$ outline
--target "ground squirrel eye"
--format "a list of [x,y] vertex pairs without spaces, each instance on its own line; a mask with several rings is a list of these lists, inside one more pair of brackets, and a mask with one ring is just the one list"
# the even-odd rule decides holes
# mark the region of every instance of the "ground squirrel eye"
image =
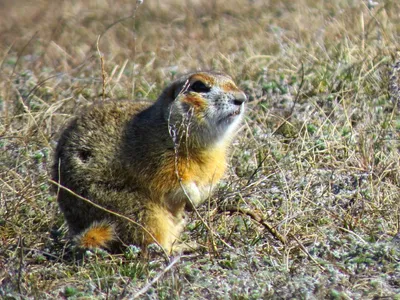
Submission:
[[211,88],[207,86],[201,81],[197,81],[193,83],[190,88],[191,90],[198,93],[203,93],[208,92],[212,89]]

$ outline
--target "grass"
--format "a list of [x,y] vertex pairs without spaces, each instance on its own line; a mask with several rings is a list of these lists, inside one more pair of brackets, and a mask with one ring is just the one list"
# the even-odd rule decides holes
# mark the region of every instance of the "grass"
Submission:
[[[388,90],[393,63],[398,59],[398,45],[400,4],[393,0],[371,2],[341,0],[333,2],[305,0],[257,1],[145,1],[135,12],[135,1],[57,1],[39,0],[34,2],[24,1],[3,1],[0,8],[0,296],[6,299],[33,298],[60,298],[77,299],[138,297],[168,299],[175,298],[290,299],[400,299],[400,171],[399,151],[400,116],[397,96]],[[133,246],[123,255],[110,255],[104,251],[80,252],[71,245],[49,181],[48,171],[59,132],[81,107],[97,98],[156,98],[162,89],[179,74],[198,69],[216,69],[230,74],[249,97],[247,116],[240,134],[235,141],[227,174],[213,198],[199,209],[208,228],[193,214],[182,238],[202,246],[192,252],[166,261],[155,248],[149,262],[138,259],[137,249]],[[284,245],[265,225],[270,226],[287,241]]]

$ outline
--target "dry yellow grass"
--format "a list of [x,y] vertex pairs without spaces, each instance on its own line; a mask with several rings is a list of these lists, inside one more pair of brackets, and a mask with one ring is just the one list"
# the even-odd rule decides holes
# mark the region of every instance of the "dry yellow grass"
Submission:
[[[400,28],[400,4],[396,1],[274,1],[221,1],[146,1],[135,11],[136,1],[3,1],[0,5],[0,297],[70,298],[130,298],[138,293],[156,298],[219,298],[226,296],[239,299],[274,298],[296,298],[370,299],[379,297],[400,298],[399,236],[400,222],[399,188],[400,180],[399,143],[400,117],[396,101],[390,97],[388,89],[391,67],[398,57]],[[111,256],[106,253],[79,254],[70,244],[48,180],[48,170],[59,131],[81,106],[101,97],[118,99],[153,98],[178,74],[201,69],[216,69],[232,75],[250,98],[247,120],[236,142],[228,174],[216,195],[199,210],[207,226],[193,217],[186,230],[185,241],[195,241],[203,246],[177,261],[165,273],[166,263],[156,256],[148,263],[138,261],[134,247],[123,256]],[[264,221],[288,241],[284,244],[267,230]],[[241,209],[235,214],[232,205]],[[100,54],[105,64],[102,71]]]

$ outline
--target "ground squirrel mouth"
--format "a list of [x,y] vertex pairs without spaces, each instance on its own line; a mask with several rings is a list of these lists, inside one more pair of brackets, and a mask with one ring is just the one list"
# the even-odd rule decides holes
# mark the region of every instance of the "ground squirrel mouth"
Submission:
[[240,108],[238,109],[233,112],[226,115],[222,117],[221,116],[220,122],[229,121],[232,119],[233,119],[241,114],[241,110]]
[[234,113],[230,114],[233,116],[239,115],[241,113],[241,109],[236,110]]
[[233,117],[239,115],[241,113],[241,109],[240,108],[238,109],[232,113],[227,116],[229,117]]

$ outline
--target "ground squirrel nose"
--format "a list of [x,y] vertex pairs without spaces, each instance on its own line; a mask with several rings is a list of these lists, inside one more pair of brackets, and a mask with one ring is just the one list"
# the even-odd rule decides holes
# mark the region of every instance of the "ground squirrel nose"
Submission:
[[235,94],[235,99],[233,101],[234,105],[240,106],[243,102],[244,103],[247,99],[246,95],[242,92]]

